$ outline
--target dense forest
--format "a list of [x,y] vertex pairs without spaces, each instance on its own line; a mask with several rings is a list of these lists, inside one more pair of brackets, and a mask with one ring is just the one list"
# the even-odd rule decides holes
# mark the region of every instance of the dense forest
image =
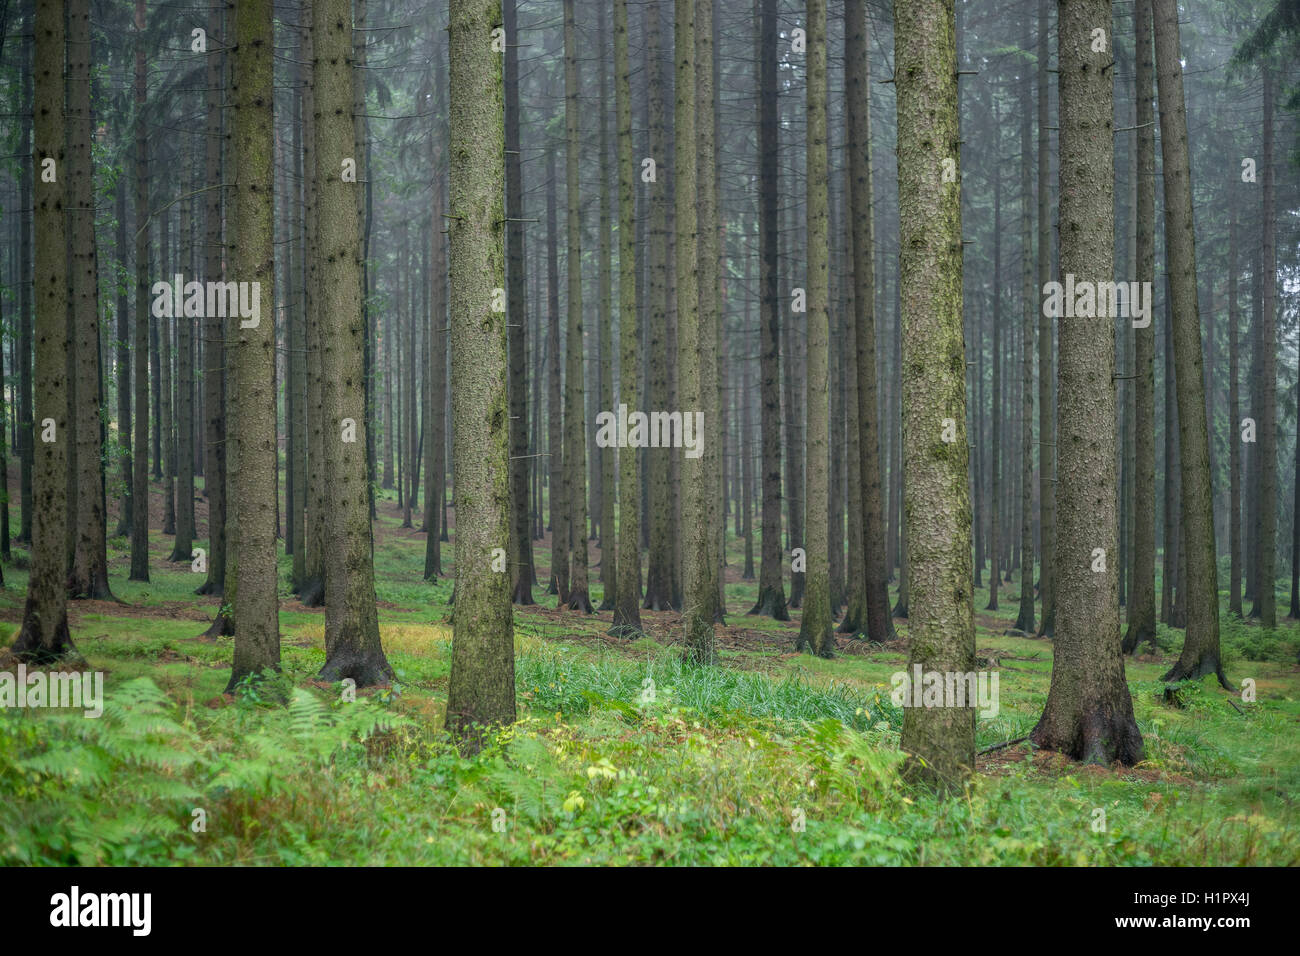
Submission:
[[1293,864],[1300,862],[1300,482],[1300,2],[1292,0],[237,0],[0,0],[0,475],[0,861],[7,865],[234,863]]

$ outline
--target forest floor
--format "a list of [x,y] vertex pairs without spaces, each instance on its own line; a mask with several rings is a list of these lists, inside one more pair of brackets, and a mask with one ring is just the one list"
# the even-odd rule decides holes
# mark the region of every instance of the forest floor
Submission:
[[[903,785],[898,776],[902,711],[890,701],[891,675],[907,666],[906,620],[895,620],[901,640],[884,645],[844,639],[830,661],[794,653],[798,624],[744,616],[756,597],[755,582],[740,580],[744,545],[728,527],[727,625],[718,629],[720,667],[696,670],[681,663],[674,643],[676,614],[642,612],[646,636],[630,641],[607,635],[612,615],[557,612],[544,589],[549,552],[536,541],[541,606],[516,610],[517,725],[477,759],[460,758],[441,731],[450,663],[450,579],[422,582],[425,534],[402,527],[391,491],[380,500],[375,559],[382,641],[398,678],[391,688],[358,691],[356,702],[314,676],[323,662],[323,613],[286,596],[291,559],[281,556],[283,673],[227,696],[232,640],[200,637],[219,602],[192,594],[203,576],[166,561],[172,538],[153,532],[150,583],[127,582],[127,541],[110,539],[110,580],[120,602],[72,602],[69,623],[87,669],[103,672],[107,705],[100,720],[58,710],[0,709],[0,864],[441,864],[480,863],[1232,865],[1300,863],[1300,626],[1289,620],[1272,633],[1224,615],[1223,649],[1233,687],[1254,680],[1254,702],[1204,681],[1185,690],[1181,708],[1163,702],[1161,675],[1176,657],[1182,633],[1160,627],[1158,652],[1127,661],[1127,676],[1147,758],[1134,768],[1087,766],[1020,744],[982,754],[971,787],[958,799],[941,800]],[[978,721],[978,748],[1027,736],[1042,710],[1051,677],[1052,643],[1011,633],[1019,591],[1018,575],[989,612],[987,586],[975,592],[979,666],[999,672],[999,713]],[[20,620],[26,585],[24,553],[15,547],[0,599],[0,670],[14,669],[6,650]],[[599,604],[598,551],[592,541],[592,599]],[[454,541],[443,547],[444,571],[454,566]]]

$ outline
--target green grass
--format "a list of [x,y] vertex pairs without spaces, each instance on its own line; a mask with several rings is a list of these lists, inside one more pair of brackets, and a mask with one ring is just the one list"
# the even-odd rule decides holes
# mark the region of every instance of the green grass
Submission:
[[[1146,749],[1146,761],[1133,769],[1082,766],[1020,746],[988,755],[966,793],[944,801],[899,780],[901,712],[890,700],[890,675],[906,664],[905,650],[874,644],[828,661],[792,653],[797,625],[743,617],[755,595],[752,582],[728,586],[729,624],[753,633],[747,643],[723,642],[720,667],[701,670],[684,664],[672,643],[674,615],[645,615],[650,635],[631,642],[605,638],[611,615],[581,619],[528,608],[516,614],[516,680],[520,720],[476,759],[460,758],[441,732],[450,662],[449,581],[422,582],[424,535],[407,529],[384,498],[376,561],[382,633],[397,679],[392,688],[344,701],[341,688],[313,680],[323,660],[323,612],[292,607],[281,612],[283,671],[225,697],[232,641],[199,639],[217,601],[191,594],[201,576],[164,562],[170,539],[154,536],[151,583],[127,583],[125,553],[112,546],[109,567],[116,595],[140,608],[73,604],[73,635],[90,668],[104,671],[109,706],[99,721],[56,711],[0,710],[0,864],[431,864],[468,863],[1285,865],[1300,862],[1297,628],[1292,621],[1272,633],[1223,615],[1222,641],[1231,681],[1253,680],[1256,700],[1247,703],[1207,681],[1186,688],[1181,710],[1164,704],[1160,679],[1181,646],[1181,632],[1161,628],[1158,656],[1128,661],[1127,675]],[[1000,658],[1000,714],[977,725],[979,747],[1026,735],[1040,715],[1050,681],[1051,643],[1003,634],[1015,619],[1019,584],[1003,584],[1000,610],[986,613],[987,589],[976,591],[979,655]],[[0,610],[12,633],[21,609],[27,572],[10,565]],[[744,553],[729,534],[730,560],[739,567]],[[454,541],[444,545],[444,569],[454,568]]]

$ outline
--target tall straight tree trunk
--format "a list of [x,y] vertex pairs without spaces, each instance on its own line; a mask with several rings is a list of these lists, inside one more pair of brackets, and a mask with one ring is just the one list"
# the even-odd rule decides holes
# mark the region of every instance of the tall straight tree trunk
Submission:
[[449,219],[453,429],[456,521],[456,607],[446,725],[466,753],[479,751],[490,728],[515,722],[513,618],[509,576],[492,571],[493,549],[503,546],[510,532],[507,316],[491,311],[493,289],[505,288],[504,211],[504,104],[501,56],[491,48],[490,32],[499,25],[499,0],[451,0],[449,22],[450,76],[450,210],[453,218]]
[[566,485],[563,396],[561,384],[561,370],[564,359],[560,334],[559,304],[557,184],[554,149],[549,149],[548,156],[547,213],[548,225],[548,297],[547,302],[548,324],[548,417],[549,485],[549,509],[552,538],[551,559],[551,581],[547,592],[557,594],[557,607],[567,604],[569,593],[569,526]]
[[807,544],[807,572],[800,631],[795,647],[827,658],[834,654],[829,586],[828,538],[829,372],[829,287],[828,170],[826,83],[826,0],[808,0],[806,179],[807,249],[807,362],[805,374],[807,422],[806,429],[806,481],[805,540]]
[[75,517],[75,554],[68,583],[69,597],[114,600],[107,579],[106,518],[103,508],[103,473],[101,469],[100,386],[100,357],[94,175],[92,158],[91,71],[91,8],[89,0],[73,0],[68,6],[67,46],[68,154],[65,169],[59,171],[68,177],[68,227],[73,249],[69,268],[76,343],[72,355],[75,379],[67,384],[75,399],[75,474],[76,502],[68,502]]
[[[327,498],[325,464],[327,434],[324,421],[322,347],[322,314],[329,306],[320,295],[318,286],[320,274],[319,221],[319,186],[315,170],[317,143],[318,109],[315,90],[319,82],[315,49],[314,0],[303,0],[301,15],[303,23],[303,69],[308,79],[303,88],[303,129],[306,206],[307,280],[305,347],[306,351],[306,426],[308,446],[308,480],[305,506],[306,560],[304,576],[299,592],[300,601],[307,607],[320,606],[326,599],[326,560],[330,545],[327,539]],[[385,428],[389,427],[391,416],[385,416]]]
[[[183,310],[176,318],[175,425],[175,441],[172,466],[175,482],[175,538],[170,561],[189,562],[193,556],[194,514],[193,451],[192,447],[193,425],[192,317],[186,316]],[[181,253],[179,271],[192,275],[191,266],[193,261],[191,211],[193,201],[186,199],[181,202],[181,231],[178,247]],[[185,164],[188,171],[193,166],[187,155]]]
[[[1133,764],[1142,759],[1143,747],[1125,677],[1119,635],[1117,544],[1115,365],[1112,321],[1089,317],[1058,318],[1060,333],[1060,472],[1054,570],[1058,611],[1051,682],[1044,710],[1030,737],[1036,745],[1088,762]],[[1114,209],[1112,52],[1096,50],[1092,30],[1112,24],[1110,0],[1060,0],[1058,35],[1060,81],[1060,272],[1080,282],[1112,282]]]
[[[1039,591],[1042,606],[1038,636],[1053,637],[1055,625],[1055,590],[1054,586],[1056,473],[1055,375],[1052,321],[1040,308],[1038,326],[1039,473],[1040,545],[1041,560]],[[1037,153],[1038,235],[1037,250],[1038,286],[1040,290],[1051,280],[1053,239],[1051,179],[1049,59],[1050,0],[1039,0],[1037,70]]]
[[[163,535],[175,535],[175,488],[174,484],[175,464],[172,356],[173,358],[172,324],[174,320],[173,309],[168,309],[157,321],[159,345],[158,368],[160,380],[158,408],[160,420],[163,497]],[[176,248],[172,241],[170,229],[171,220],[170,209],[161,213],[159,270],[166,275],[171,273],[171,263],[177,261]]]
[[[65,12],[62,0],[36,0],[34,17],[33,166],[41,172],[34,189],[33,231],[35,238],[34,294],[36,327],[43,330],[35,345],[35,418],[40,427],[40,439],[33,444],[33,526],[31,566],[21,628],[10,650],[21,660],[43,665],[76,650],[67,625],[66,543],[67,357],[71,344],[66,333],[68,271],[65,212],[65,176],[59,174],[65,166]],[[47,162],[53,165],[55,176],[47,180],[44,174]]]
[[[699,364],[699,403],[695,410],[702,412],[704,425],[700,432],[702,472],[701,530],[711,534],[700,553],[708,558],[701,570],[701,588],[711,588],[713,597],[706,602],[715,623],[723,623],[724,593],[725,517],[722,510],[722,454],[725,443],[726,422],[722,414],[719,386],[721,378],[719,324],[721,311],[719,209],[716,149],[714,16],[711,6],[697,7],[694,35],[695,48],[696,184],[696,237],[698,254],[697,281],[698,301],[695,356]],[[685,344],[679,327],[679,350]],[[709,650],[700,659],[712,656]],[[684,413],[692,407],[683,404]]]
[[[205,457],[204,472],[205,495],[208,501],[208,575],[196,593],[223,596],[225,587],[226,531],[225,369],[226,365],[225,324],[219,316],[206,316],[201,325],[204,340],[203,404]],[[208,283],[222,280],[224,254],[222,226],[222,128],[224,59],[222,55],[223,42],[210,42],[208,47],[205,101],[205,159],[204,176],[208,191],[204,203],[204,278]],[[222,22],[220,13],[215,7],[208,12],[207,31],[209,41],[220,41]],[[218,621],[226,617],[218,613]]]
[[[1156,634],[1155,582],[1155,420],[1154,363],[1155,321],[1146,328],[1133,328],[1135,362],[1133,383],[1136,397],[1134,449],[1133,587],[1128,599],[1128,628],[1121,647],[1125,653],[1133,653],[1144,641],[1154,645]],[[1153,70],[1151,30],[1151,0],[1135,0],[1136,72],[1135,116],[1136,134],[1136,282],[1155,282],[1155,165],[1152,96]]]
[[585,353],[581,261],[581,203],[579,191],[579,116],[576,29],[574,18],[574,0],[564,0],[565,118],[566,122],[567,326],[565,350],[564,417],[565,482],[570,552],[569,590],[566,606],[590,614],[593,610],[588,593],[588,517],[586,432],[584,420],[584,382],[583,357]]
[[757,601],[749,613],[769,616],[779,621],[789,620],[783,581],[783,558],[781,546],[782,479],[781,439],[779,257],[778,188],[779,151],[777,21],[777,0],[761,0],[758,70],[760,85],[758,159],[759,164],[758,229],[760,268],[760,378],[762,473],[759,588]]
[[136,313],[133,348],[134,352],[135,420],[133,475],[133,504],[129,580],[149,581],[148,534],[149,504],[148,476],[149,368],[148,364],[150,300],[149,270],[150,266],[148,191],[149,187],[148,136],[145,112],[147,104],[147,65],[144,45],[145,15],[144,0],[136,0],[135,9],[136,37],[134,87],[136,113],[135,128],[135,171],[136,185],[135,208],[137,231],[135,242],[136,270]]
[[[697,28],[695,0],[676,0],[674,24],[675,97],[674,128],[675,275],[676,279],[678,396],[683,418],[704,412],[704,441],[716,440],[707,429],[717,429],[704,410],[704,322],[701,317],[701,262],[706,256],[707,241],[700,243],[700,223],[697,214],[698,187],[697,90]],[[712,664],[716,659],[714,627],[716,595],[715,564],[711,549],[712,531],[708,526],[710,486],[704,457],[684,457],[681,467],[682,499],[682,569],[684,594],[683,627],[687,658],[698,664]]]
[[1213,672],[1227,689],[1219,651],[1219,609],[1211,482],[1197,286],[1192,197],[1176,0],[1153,0],[1166,224],[1165,232],[1174,339],[1178,406],[1182,521],[1187,585],[1178,598],[1186,612],[1186,633],[1180,661],[1165,675],[1165,680],[1196,678]]
[[[328,550],[326,576],[325,662],[318,677],[334,682],[351,677],[359,688],[388,681],[394,676],[380,643],[374,582],[372,530],[369,512],[364,363],[366,329],[361,298],[361,252],[356,193],[360,186],[342,180],[342,162],[357,155],[355,128],[349,113],[354,100],[355,69],[349,63],[353,34],[349,0],[316,0],[312,11],[317,61],[330,67],[317,72],[315,91],[316,116],[315,169],[319,207],[319,292],[330,308],[323,310],[321,336],[325,415],[323,454],[326,474]],[[242,446],[240,468],[248,468],[247,447]],[[247,528],[240,536],[247,554]],[[248,594],[241,580],[240,600]]]
[[[233,602],[235,650],[228,692],[247,677],[280,666],[276,549],[276,398],[273,382],[275,354],[273,311],[252,323],[226,321],[233,339],[232,358],[236,417],[229,435],[234,439],[235,465],[231,485],[237,506],[238,549],[227,557],[234,564],[235,594]],[[237,281],[248,282],[264,302],[274,303],[273,180],[273,25],[271,0],[244,0],[235,9],[235,31],[238,54],[233,87],[234,134],[232,144],[237,165],[235,199],[236,240],[233,253],[233,271]]]
[[[132,524],[131,516],[133,471],[132,462],[131,319],[128,291],[125,283],[118,283],[115,354],[118,422],[117,431],[121,452],[119,477],[123,487],[119,508],[119,519],[115,535],[129,535]],[[116,253],[122,276],[129,274],[128,260],[126,196],[130,181],[123,176],[117,183],[115,204],[117,221],[116,240]]]
[[[908,548],[917,591],[911,616],[909,669],[962,673],[973,671],[975,646],[966,416],[965,351],[962,318],[961,182],[944,182],[944,161],[960,166],[955,6],[943,0],[917,0],[895,8],[895,58],[897,95],[901,321],[903,333],[903,446]],[[906,778],[942,789],[959,789],[975,766],[975,710],[965,707],[907,707],[900,746],[909,755],[904,771]],[[943,441],[944,419],[950,419],[956,441]]]
[[[306,579],[306,507],[309,459],[306,414],[306,306],[309,296],[306,257],[307,252],[304,175],[311,178],[311,172],[304,170],[304,80],[308,75],[300,61],[294,68],[295,92],[293,99],[295,120],[291,139],[293,184],[287,204],[290,211],[290,223],[294,238],[290,248],[291,261],[290,280],[295,290],[289,322],[291,345],[288,356],[288,392],[287,411],[292,438],[293,528],[291,535],[293,559],[291,582],[292,590],[297,593]],[[303,21],[296,56],[301,60],[309,25]],[[299,3],[300,15],[304,5]]]
[[[851,413],[849,427],[857,429],[858,469],[862,513],[860,524],[866,617],[861,628],[870,640],[879,642],[895,639],[887,583],[890,571],[886,563],[885,529],[880,448],[876,336],[874,254],[874,208],[870,140],[870,73],[865,0],[846,0],[845,11],[847,113],[853,294],[853,331],[856,385],[856,423]],[[850,514],[850,521],[858,521],[856,514]]]
[[[507,299],[509,322],[511,490],[512,520],[512,597],[514,604],[534,605],[531,588],[535,576],[530,529],[529,479],[531,463],[528,446],[527,357],[527,314],[520,131],[516,0],[502,0],[506,43],[504,71],[505,108],[508,275]],[[431,513],[432,488],[426,495],[425,517]],[[442,228],[441,222],[435,222],[435,228]],[[431,447],[431,436],[425,447]]]
[[1276,322],[1277,304],[1276,202],[1275,193],[1273,116],[1274,108],[1274,79],[1271,67],[1266,63],[1262,68],[1263,93],[1262,198],[1262,250],[1261,254],[1262,310],[1259,388],[1262,401],[1259,406],[1257,447],[1260,466],[1257,523],[1258,545],[1258,568],[1254,607],[1250,615],[1258,616],[1264,628],[1273,629],[1276,625],[1277,462],[1277,388],[1276,356],[1278,343]]
[[[638,412],[639,330],[636,289],[635,182],[631,120],[631,98],[627,0],[614,0],[614,58],[619,219],[619,336],[620,358],[619,404]],[[618,517],[615,600],[611,633],[626,637],[640,635],[642,628],[639,611],[641,588],[640,542],[640,487],[637,469],[638,457],[635,448],[623,448],[619,450]],[[614,546],[614,527],[607,528],[609,546]]]
[[[1019,609],[1014,627],[1026,634],[1033,634],[1035,626],[1033,503],[1034,334],[1039,301],[1034,281],[1033,236],[1033,194],[1031,137],[1032,123],[1031,104],[1032,86],[1026,69],[1022,89],[1020,142],[1021,158],[1020,177],[1022,292],[1022,320],[1020,341],[1021,371],[1021,403],[1020,548],[1021,556]],[[1027,11],[1023,25],[1027,33],[1032,27]]]
[[[34,443],[32,379],[33,331],[33,295],[32,235],[34,162],[35,151],[32,147],[32,114],[25,108],[20,110],[20,128],[18,150],[20,154],[19,193],[21,208],[19,215],[19,296],[20,326],[18,339],[20,487],[21,521],[18,542],[32,543],[33,519],[33,471],[36,452]],[[33,43],[24,37],[22,45],[22,103],[33,103]],[[125,308],[126,294],[120,284],[118,330],[119,340],[125,338],[129,314]],[[125,223],[125,191],[128,186],[124,177],[118,186],[119,222]],[[121,267],[126,276],[124,225],[119,228],[118,256]],[[123,478],[126,489],[130,488],[129,452]],[[22,5],[29,18],[35,4],[33,0]],[[119,341],[119,360],[126,346]],[[118,533],[124,534],[127,526],[119,526]]]
[[[654,159],[656,174],[649,186],[649,294],[647,411],[667,410],[671,407],[668,388],[668,333],[669,259],[667,175],[667,142],[664,124],[664,90],[660,6],[646,5],[646,49],[650,158]],[[648,544],[646,588],[643,607],[649,610],[668,610],[674,607],[673,548],[672,534],[673,501],[670,495],[670,450],[649,448],[645,452],[647,478]],[[659,181],[658,168],[664,166],[664,182]]]
[[[990,479],[989,540],[988,554],[990,558],[989,597],[985,610],[997,610],[1001,567],[1001,499],[1003,487],[1002,476],[1002,322],[1001,238],[1002,228],[1001,201],[1001,156],[993,163],[994,221],[993,235],[992,340],[991,446],[989,464]],[[995,151],[1000,151],[1001,124],[995,96],[991,92],[993,128],[999,132],[994,137]]]
[[1238,300],[1238,261],[1237,202],[1230,199],[1228,254],[1228,311],[1229,382],[1228,393],[1229,410],[1228,431],[1230,483],[1228,528],[1230,547],[1229,613],[1242,618],[1241,578],[1242,574],[1241,501],[1242,444],[1240,431],[1239,360],[1238,330],[1240,319]]
[[449,347],[447,319],[447,268],[443,188],[441,130],[436,123],[431,138],[431,166],[433,170],[431,218],[432,230],[431,275],[429,330],[429,354],[430,406],[426,412],[427,429],[426,436],[429,457],[426,509],[429,515],[425,557],[424,580],[431,581],[442,575],[441,546],[446,530],[443,503],[445,493],[446,449],[445,423],[446,417],[447,351]]
[[[598,165],[600,173],[599,198],[600,211],[599,234],[599,397],[600,409],[615,411],[613,379],[612,235],[612,203],[610,189],[608,84],[608,45],[604,3],[597,10],[597,35],[600,46],[599,69],[600,132],[599,139],[600,160]],[[613,610],[616,606],[617,578],[615,536],[615,459],[618,451],[612,446],[596,450],[600,478],[599,523],[601,555],[600,572],[603,594],[600,610]]]

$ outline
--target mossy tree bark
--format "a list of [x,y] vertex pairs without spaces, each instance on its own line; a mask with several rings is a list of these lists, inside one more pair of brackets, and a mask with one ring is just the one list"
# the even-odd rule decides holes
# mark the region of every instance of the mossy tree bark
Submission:
[[450,79],[450,217],[449,222],[454,494],[456,518],[456,607],[446,725],[465,752],[478,752],[492,727],[513,723],[515,714],[513,618],[509,575],[492,570],[494,548],[507,549],[510,532],[509,439],[506,314],[492,311],[494,289],[504,289],[504,102],[501,54],[492,49],[491,31],[501,24],[499,0],[451,0],[449,19]]
[[342,163],[355,158],[357,146],[352,112],[354,100],[353,32],[349,0],[316,0],[313,11],[317,70],[315,92],[316,124],[315,175],[318,194],[318,289],[322,301],[330,304],[320,315],[325,418],[323,456],[327,491],[326,527],[329,543],[326,573],[325,661],[319,677],[334,681],[350,678],[360,687],[387,682],[394,675],[380,643],[374,581],[372,532],[369,512],[364,359],[366,331],[361,299],[361,249],[355,192],[363,186],[342,181]]
[[1219,613],[1215,540],[1197,284],[1193,208],[1176,0],[1154,0],[1153,5],[1163,168],[1166,248],[1175,355],[1181,476],[1182,552],[1187,564],[1177,603],[1184,609],[1186,632],[1181,659],[1162,679],[1175,680],[1214,674],[1227,689],[1219,648]]
[[[964,333],[963,328],[960,163],[955,15],[953,4],[944,0],[917,0],[895,8],[895,69],[898,103],[898,176],[899,182],[904,494],[908,572],[910,576],[910,664],[928,671],[966,673],[974,669],[971,515],[969,495]],[[960,788],[975,768],[975,711],[969,707],[910,707],[905,710],[901,746],[908,755],[905,778],[945,790]],[[944,418],[956,429],[955,441],[943,441]],[[945,165],[956,177],[943,176]]]
[[828,197],[826,0],[808,0],[807,7],[806,156],[807,274],[805,279],[807,300],[806,433],[805,538],[807,550],[807,570],[800,630],[795,646],[826,658],[834,655],[830,595],[828,542],[829,452],[829,260]]
[[[65,210],[65,118],[64,113],[65,13],[63,0],[36,0],[33,28],[35,45],[33,99],[34,124],[32,162],[37,173],[34,193],[33,231],[35,238],[34,296],[35,300],[35,421],[38,436],[33,445],[33,518],[31,568],[20,633],[11,648],[16,657],[34,663],[47,663],[75,649],[67,622],[66,553],[67,503],[66,499],[67,431],[67,358],[70,348],[67,321],[67,256]],[[42,174],[48,161],[52,161],[56,174],[52,182]],[[51,424],[54,440],[44,440]]]
[[232,599],[235,634],[234,660],[228,691],[248,676],[279,666],[276,453],[276,398],[273,382],[275,347],[273,315],[274,290],[273,195],[273,25],[271,0],[244,0],[235,8],[236,64],[232,85],[234,135],[232,144],[236,165],[235,213],[236,228],[232,259],[235,282],[249,282],[267,305],[254,327],[241,318],[226,318],[234,376],[231,400],[235,463],[230,486],[235,507],[238,549],[234,555],[236,593]]
[[[627,0],[614,0],[614,60],[617,125],[619,280],[619,330],[620,364],[619,403],[632,411],[639,410],[637,385],[640,372],[639,327],[636,290],[635,225],[635,176],[633,155]],[[641,590],[640,539],[640,485],[637,468],[638,456],[636,449],[624,448],[619,451],[617,559],[617,577],[612,632],[630,637],[641,633],[639,609]],[[614,542],[614,528],[605,529],[611,546]]]
[[[1132,653],[1145,641],[1154,647],[1156,632],[1155,583],[1155,402],[1154,379],[1155,321],[1148,328],[1134,328],[1134,384],[1136,400],[1134,448],[1134,472],[1133,559],[1132,591],[1127,601],[1128,627],[1122,646],[1124,653]],[[1151,0],[1134,0],[1136,95],[1135,108],[1137,169],[1136,194],[1136,271],[1134,281],[1155,282],[1155,161],[1152,99],[1153,75],[1151,20]]]
[[[1060,318],[1059,462],[1054,571],[1057,609],[1052,677],[1045,709],[1030,737],[1036,745],[1086,761],[1136,763],[1144,753],[1125,676],[1119,637],[1117,534],[1117,461],[1115,363],[1112,320],[1101,317]],[[1080,282],[1107,282],[1113,279],[1114,207],[1112,57],[1111,43],[1097,51],[1092,34],[1099,24],[1109,38],[1111,0],[1060,0],[1058,44],[1061,127],[1059,190],[1060,272]]]

